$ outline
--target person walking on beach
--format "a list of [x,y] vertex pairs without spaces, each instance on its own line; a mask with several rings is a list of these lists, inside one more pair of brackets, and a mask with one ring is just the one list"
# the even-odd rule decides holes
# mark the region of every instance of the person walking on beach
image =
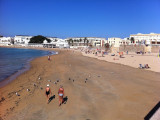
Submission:
[[59,107],[63,102],[64,90],[63,86],[61,84],[60,87],[58,91],[59,99]]
[[49,54],[48,57],[49,62],[51,60]]
[[48,104],[51,93],[51,88],[50,90],[49,85],[48,83],[45,91],[45,94],[47,98],[47,104]]

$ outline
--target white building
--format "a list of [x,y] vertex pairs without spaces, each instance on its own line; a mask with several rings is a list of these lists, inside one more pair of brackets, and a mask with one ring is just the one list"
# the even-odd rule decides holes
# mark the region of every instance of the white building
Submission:
[[14,38],[14,43],[15,45],[28,46],[28,44],[30,40],[32,37],[33,36],[21,35],[16,35]]
[[52,41],[50,42],[55,42],[59,40],[61,38],[53,37],[46,37]]
[[8,46],[13,44],[13,38],[9,37],[0,37],[0,45],[3,46]]
[[137,44],[141,44],[152,45],[160,45],[160,34],[153,33],[147,34],[143,34],[140,33],[136,34],[132,34],[130,35],[130,39],[133,38],[134,38],[135,42],[133,43]]
[[107,42],[106,38],[103,38],[91,37],[86,38],[90,40],[88,41],[92,44],[91,45],[98,47],[100,47],[105,46],[103,45]]
[[51,41],[49,44],[46,39],[45,41],[44,39],[43,43],[43,47],[56,48],[54,47],[61,48],[69,48],[69,44],[68,44],[67,40],[58,38],[55,40],[51,40]]
[[58,41],[56,43],[56,47],[61,48],[69,48],[69,44],[68,44],[67,40],[62,39],[58,39]]
[[122,44],[120,45],[131,45],[131,40],[129,38],[125,38],[123,39],[122,40]]
[[90,37],[74,37],[70,38],[67,38],[67,40],[73,40],[73,43],[77,45],[78,46],[84,46],[88,44],[96,47],[101,47],[105,44],[103,43],[106,43],[106,38],[91,37]]
[[117,38],[113,37],[114,38],[108,38],[108,42],[110,46],[117,47],[118,47],[122,44],[123,44],[124,39],[123,41],[121,38]]

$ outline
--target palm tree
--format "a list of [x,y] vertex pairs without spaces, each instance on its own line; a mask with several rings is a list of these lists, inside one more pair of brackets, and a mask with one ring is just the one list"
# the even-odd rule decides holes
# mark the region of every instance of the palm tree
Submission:
[[69,45],[71,45],[72,39],[69,39],[68,42]]
[[88,47],[89,40],[87,38],[87,45]]
[[131,43],[134,43],[135,41],[134,37],[131,37]]
[[80,41],[80,45],[81,45],[82,39],[80,37],[79,43]]
[[84,41],[84,47],[87,39],[85,36]]
[[74,40],[71,39],[72,45],[73,47]]
[[81,37],[79,41],[82,42],[82,41]]
[[110,47],[109,43],[106,43],[105,46],[105,51],[108,51]]

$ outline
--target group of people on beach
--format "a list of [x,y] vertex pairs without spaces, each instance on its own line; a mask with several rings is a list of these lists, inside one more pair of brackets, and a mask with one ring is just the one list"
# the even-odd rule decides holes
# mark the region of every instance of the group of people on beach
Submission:
[[[62,85],[60,85],[60,87],[58,91],[59,101],[59,105],[60,107],[62,103],[63,105],[64,100],[63,99],[64,93],[64,89]],[[47,105],[49,102],[49,100],[52,94],[51,90],[49,86],[49,85],[48,83],[45,91],[45,94],[47,98]]]

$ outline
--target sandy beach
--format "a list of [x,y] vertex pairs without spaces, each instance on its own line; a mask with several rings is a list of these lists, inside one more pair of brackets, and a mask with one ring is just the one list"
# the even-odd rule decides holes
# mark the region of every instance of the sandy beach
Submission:
[[[159,94],[160,88],[160,73],[151,71],[139,69],[124,65],[120,64],[117,64],[83,56],[79,51],[75,52],[64,50],[56,50],[60,54],[51,56],[51,61],[48,61],[46,56],[34,59],[31,63],[31,67],[30,70],[17,77],[16,79],[4,87],[0,88],[0,120],[51,120],[55,119],[60,120],[128,120],[142,120],[153,107],[158,103],[160,98]],[[58,89],[60,85],[63,85],[65,92],[66,103],[59,107],[58,104]],[[49,82],[51,89],[53,98],[49,104],[46,104],[45,88]],[[18,92],[19,96],[16,96],[15,92]],[[53,83],[58,80],[60,81],[55,84]],[[148,64],[153,68],[149,62]],[[31,91],[27,91],[28,88]],[[85,84],[86,77],[87,79]]]
[[89,57],[96,58],[100,60],[103,60],[108,62],[117,63],[129,66],[134,68],[138,68],[140,63],[141,64],[144,66],[144,64],[148,64],[150,68],[148,69],[144,69],[147,70],[156,72],[160,72],[160,57],[158,57],[158,53],[149,53],[141,55],[142,54],[138,54],[131,52],[129,52],[129,54],[124,53],[122,58],[120,58],[118,53],[114,53],[115,54],[115,56],[111,56],[111,54],[114,54],[112,53],[107,54],[109,55],[103,55],[103,58],[101,53],[97,55],[96,55],[92,53],[87,54],[84,52],[82,52],[83,55]]

